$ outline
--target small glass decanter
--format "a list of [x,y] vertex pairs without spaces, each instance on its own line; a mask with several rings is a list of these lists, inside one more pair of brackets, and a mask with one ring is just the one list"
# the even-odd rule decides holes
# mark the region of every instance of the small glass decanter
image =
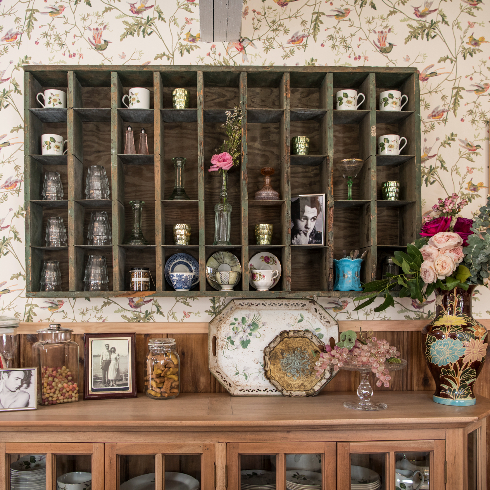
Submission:
[[175,179],[174,190],[168,200],[190,200],[185,191],[184,186],[184,169],[186,161],[186,158],[182,157],[171,158],[175,168]]
[[213,245],[231,245],[230,241],[231,227],[231,216],[232,206],[228,203],[227,196],[227,183],[228,175],[227,171],[221,171],[222,175],[222,185],[220,195],[220,202],[216,204],[214,209],[215,213],[215,233]]
[[142,215],[142,209],[145,201],[136,200],[128,202],[131,205],[133,214],[133,225],[129,239],[124,244],[131,245],[147,245],[150,243],[144,238],[141,227]]
[[271,167],[265,167],[261,169],[261,173],[265,178],[265,183],[262,189],[255,193],[255,200],[279,200],[279,193],[272,188],[270,184],[271,180],[271,177],[274,173],[274,169]]
[[124,154],[134,154],[136,153],[134,141],[134,134],[131,126],[128,126],[125,135],[125,139]]
[[145,130],[146,129],[141,129],[140,137],[139,141],[138,154],[147,155],[149,154],[148,147],[147,134]]

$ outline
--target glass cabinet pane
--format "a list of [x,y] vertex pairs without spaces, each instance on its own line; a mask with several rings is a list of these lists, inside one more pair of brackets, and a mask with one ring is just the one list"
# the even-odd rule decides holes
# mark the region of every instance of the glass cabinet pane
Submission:
[[478,429],[468,433],[467,439],[468,449],[467,456],[468,478],[468,490],[476,490],[477,486],[478,478],[478,456]]
[[351,454],[351,490],[386,490],[390,487],[385,482],[387,453],[372,453],[370,454]]
[[322,454],[286,454],[285,456],[287,488],[293,490],[301,490],[305,489],[314,490],[322,490]]
[[34,455],[28,454],[10,454],[10,490],[23,490],[27,489],[32,490],[45,490],[46,486],[46,454],[40,454]]
[[271,490],[276,488],[276,475],[275,471],[276,463],[276,455],[241,455],[240,466],[241,471],[240,475],[241,487],[240,485],[241,490],[247,490],[260,486],[261,488]]
[[144,488],[145,490],[149,490],[155,487],[155,455],[121,455],[119,458],[119,467],[120,489],[123,490],[130,490],[134,488]]
[[184,490],[199,490],[201,483],[201,455],[168,455],[164,455],[165,479],[165,488],[181,488]]
[[430,452],[399,452],[395,454],[395,465],[396,475],[395,488],[403,490],[404,488],[407,490],[428,490],[430,487],[429,482]]
[[92,456],[88,454],[86,455],[55,455],[56,480],[58,490],[63,490],[73,488],[69,485],[80,484],[85,484],[80,488],[90,488],[92,479],[91,466],[91,462]]

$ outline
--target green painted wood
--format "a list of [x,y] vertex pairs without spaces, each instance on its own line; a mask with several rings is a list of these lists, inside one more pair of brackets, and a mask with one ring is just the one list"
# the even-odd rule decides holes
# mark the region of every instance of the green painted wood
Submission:
[[285,245],[282,254],[282,289],[285,291],[291,291],[291,235],[290,231],[291,215],[291,196],[290,181],[291,177],[290,166],[290,141],[291,127],[290,116],[291,110],[290,106],[291,84],[289,73],[284,73],[281,80],[280,89],[280,104],[284,112],[281,124],[281,144],[280,153],[282,165],[281,164],[280,191],[280,197],[285,200],[281,217],[282,231],[282,243]]
[[161,77],[159,73],[153,72],[154,98],[154,170],[155,192],[155,233],[156,255],[156,273],[155,282],[157,291],[163,290],[164,277],[163,279],[164,261],[163,250],[161,246],[165,243],[165,218],[163,206],[164,172],[163,164],[164,158],[164,126],[161,109],[163,108],[163,87]]
[[241,174],[241,189],[240,193],[241,209],[241,242],[242,248],[241,253],[242,275],[242,291],[249,291],[249,283],[250,271],[248,265],[250,259],[248,247],[249,243],[248,220],[249,222],[248,197],[248,173],[247,169],[248,157],[247,119],[247,72],[241,72],[239,88],[240,92],[240,106],[242,113],[242,143],[241,166],[240,170]]
[[65,226],[67,225],[68,243],[69,280],[69,291],[75,291],[83,289],[81,281],[79,279],[81,272],[83,269],[83,263],[78,260],[75,249],[75,243],[81,243],[81,234],[83,238],[83,218],[84,208],[71,199],[68,203],[68,222]]
[[82,99],[82,87],[76,76],[75,72],[69,70],[68,75],[68,83],[67,104],[67,108],[71,109],[72,108],[83,108]]
[[[198,132],[198,209],[199,231],[199,288],[200,292],[205,292],[207,283],[205,273],[206,256],[205,243],[205,185],[204,156],[204,77],[202,71],[197,71],[197,110]],[[209,211],[213,212],[211,203],[207,204],[211,208]]]

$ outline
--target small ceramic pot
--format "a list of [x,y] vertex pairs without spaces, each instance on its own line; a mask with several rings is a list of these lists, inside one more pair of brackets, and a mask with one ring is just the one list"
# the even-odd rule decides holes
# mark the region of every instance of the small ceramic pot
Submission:
[[250,270],[251,278],[253,287],[259,291],[266,291],[270,289],[274,283],[275,279],[279,276],[279,272],[276,270]]
[[[389,90],[380,93],[379,102],[379,111],[399,111],[407,104],[408,100],[407,95],[402,95],[400,91],[394,90]],[[406,100],[403,102],[401,101]]]
[[[133,109],[150,109],[150,92],[147,88],[135,87],[130,89],[129,90],[129,95],[123,95],[122,100],[123,104],[128,108]],[[128,102],[125,102],[127,98]]]
[[171,272],[169,274],[172,285],[176,291],[189,291],[192,285],[192,282],[194,277],[194,273],[190,272]]
[[72,472],[61,475],[57,480],[57,490],[90,490],[92,487],[91,483],[92,479],[91,473],[85,472]]
[[[365,101],[365,95],[354,90],[348,89],[337,91],[336,96],[336,110],[357,110],[360,105]],[[362,99],[360,102],[359,100],[362,95]]]
[[362,287],[360,281],[360,274],[362,259],[357,259],[343,258],[339,260],[334,260],[335,274],[334,290],[343,291],[362,291]]
[[221,287],[221,291],[229,291],[233,290],[233,288],[238,282],[241,276],[241,273],[237,271],[216,271],[216,280]]

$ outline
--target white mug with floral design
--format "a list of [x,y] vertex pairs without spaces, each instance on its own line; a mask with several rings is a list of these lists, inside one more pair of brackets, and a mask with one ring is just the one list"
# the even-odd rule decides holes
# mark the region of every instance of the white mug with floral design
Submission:
[[[122,102],[127,108],[134,109],[150,109],[150,90],[145,88],[137,87],[129,89],[129,95],[124,95],[122,98]],[[125,99],[128,99],[128,102],[126,103]]]
[[[407,144],[407,139],[398,135],[392,134],[387,135],[383,135],[378,138],[378,155],[399,155],[402,150]],[[403,139],[404,141],[403,146],[400,146]]]
[[408,95],[402,95],[400,91],[394,90],[389,90],[380,93],[379,102],[379,111],[401,111],[404,106],[408,103]]
[[279,271],[275,270],[257,270],[255,269],[250,271],[252,283],[253,287],[259,291],[266,291],[270,289],[274,283],[275,279],[279,276]]
[[66,153],[67,149],[63,151],[64,145],[68,140],[64,140],[63,136],[55,134],[44,134],[41,136],[42,146],[42,155],[62,155]]
[[[357,110],[360,105],[365,101],[365,96],[363,93],[359,93],[355,90],[348,89],[344,89],[336,92],[336,110]],[[359,97],[360,99],[362,95],[362,99],[359,103]]]
[[[43,92],[37,93],[37,100],[43,108],[66,108],[66,94],[64,91],[57,89],[48,89]],[[42,96],[43,101],[39,100]]]

